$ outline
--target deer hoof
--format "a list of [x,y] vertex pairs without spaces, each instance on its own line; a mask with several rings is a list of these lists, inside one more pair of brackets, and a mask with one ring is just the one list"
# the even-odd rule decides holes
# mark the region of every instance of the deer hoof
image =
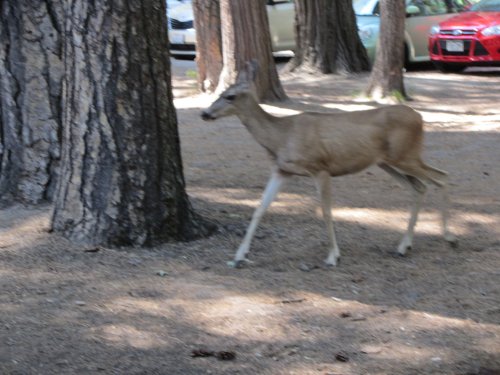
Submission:
[[407,245],[405,246],[399,246],[397,251],[397,255],[401,257],[405,257],[406,256],[408,251],[412,249],[412,247],[411,245]]
[[457,238],[453,235],[451,234],[449,234],[445,236],[445,239],[452,248],[458,248],[459,244],[459,242]]
[[246,263],[250,263],[252,262],[247,259],[246,258],[241,260],[236,260],[228,261],[227,264],[230,268],[236,268],[240,269],[244,267]]
[[340,261],[340,257],[334,257],[332,258],[328,257],[324,262],[327,267],[333,267],[337,266],[337,265]]
[[404,237],[400,244],[399,245],[397,250],[398,254],[402,256],[406,255],[407,251],[412,249],[412,242],[408,237]]

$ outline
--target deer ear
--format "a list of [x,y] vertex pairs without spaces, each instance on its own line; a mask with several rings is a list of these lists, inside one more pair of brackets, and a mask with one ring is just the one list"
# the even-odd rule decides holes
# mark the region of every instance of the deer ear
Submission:
[[244,69],[239,72],[236,78],[236,84],[248,84],[249,80],[248,74],[246,70],[247,69]]
[[247,76],[249,82],[254,82],[257,76],[259,69],[259,64],[257,60],[256,59],[252,59],[252,60],[246,62],[246,66]]
[[257,60],[256,59],[252,59],[252,60],[246,62],[245,64],[245,68],[240,70],[237,77],[236,82],[237,83],[245,83],[250,85],[255,82],[259,68],[259,65]]

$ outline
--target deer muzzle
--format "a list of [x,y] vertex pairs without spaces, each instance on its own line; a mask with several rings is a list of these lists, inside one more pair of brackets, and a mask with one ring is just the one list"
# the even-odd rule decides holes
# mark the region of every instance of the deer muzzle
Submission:
[[202,111],[201,116],[201,118],[205,121],[209,121],[217,119],[210,113],[206,111]]

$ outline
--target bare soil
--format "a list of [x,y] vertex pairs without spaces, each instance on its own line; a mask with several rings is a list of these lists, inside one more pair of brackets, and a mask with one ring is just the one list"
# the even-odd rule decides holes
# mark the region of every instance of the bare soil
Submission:
[[[437,191],[430,189],[416,231],[413,250],[404,258],[393,255],[406,226],[411,194],[377,168],[333,180],[334,211],[343,261],[336,268],[326,268],[321,261],[326,257],[326,236],[317,207],[313,182],[299,177],[287,185],[264,219],[254,241],[250,256],[254,263],[240,270],[226,267],[239,243],[269,175],[270,164],[265,154],[235,117],[206,124],[199,119],[199,111],[215,98],[196,95],[193,75],[194,63],[173,61],[174,84],[188,191],[196,211],[218,225],[219,231],[209,238],[187,243],[166,244],[152,249],[135,248],[117,249],[80,247],[48,232],[50,207],[12,207],[0,211],[0,374],[334,374],[338,375],[401,374],[500,375],[500,277],[500,69],[468,70],[464,73],[444,75],[431,70],[412,71],[406,74],[406,88],[414,100],[409,104],[423,114],[426,121],[425,161],[451,173],[452,228],[461,241],[458,249],[449,247],[440,235]],[[305,109],[321,111],[354,110],[376,106],[355,100],[367,81],[367,75],[348,77],[282,76],[290,102],[264,107],[277,115]]]

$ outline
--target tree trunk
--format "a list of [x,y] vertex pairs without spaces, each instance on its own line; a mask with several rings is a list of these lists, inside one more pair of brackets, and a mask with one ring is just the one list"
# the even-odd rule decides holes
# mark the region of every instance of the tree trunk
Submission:
[[219,0],[193,0],[193,6],[196,35],[197,56],[196,59],[198,71],[198,84],[202,92],[214,92],[217,88],[223,65],[222,54],[222,42],[220,12]]
[[207,233],[207,229],[194,214],[185,191],[176,115],[172,97],[165,4],[165,0],[66,0],[65,55],[66,76],[63,94],[63,149],[61,178],[58,187],[52,223],[54,230],[79,243],[115,246],[147,246],[170,240],[187,240]]
[[375,61],[367,88],[365,92],[366,95],[375,99],[387,98],[391,101],[400,101],[406,97],[406,93],[403,78],[404,54],[405,0],[380,0],[381,21],[380,28],[380,42],[376,52]]
[[326,74],[333,73],[352,73],[370,70],[370,65],[366,52],[358,36],[356,20],[351,0],[295,0],[296,14],[295,24],[297,49],[294,57],[286,68],[290,70],[301,70]]
[[258,99],[271,101],[287,99],[279,79],[274,61],[267,13],[264,0],[254,1],[244,1],[220,0],[221,12],[223,55],[224,66],[220,78],[219,85],[224,88],[235,83],[238,74],[245,69],[247,62],[254,60],[258,61],[259,69],[255,83]]
[[62,31],[63,15],[61,2],[54,0],[11,0],[0,2],[0,93],[0,199],[4,202],[20,201],[26,203],[37,203],[45,200],[52,201],[58,176],[60,155],[61,105],[62,63]]

